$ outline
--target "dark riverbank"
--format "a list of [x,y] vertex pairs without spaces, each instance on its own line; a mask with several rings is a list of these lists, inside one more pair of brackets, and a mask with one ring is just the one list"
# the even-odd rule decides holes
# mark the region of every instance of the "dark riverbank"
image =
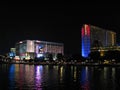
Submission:
[[1,62],[0,64],[23,64],[36,65],[74,65],[87,66],[120,66],[120,63],[110,64],[106,64],[92,63],[87,63],[73,62]]

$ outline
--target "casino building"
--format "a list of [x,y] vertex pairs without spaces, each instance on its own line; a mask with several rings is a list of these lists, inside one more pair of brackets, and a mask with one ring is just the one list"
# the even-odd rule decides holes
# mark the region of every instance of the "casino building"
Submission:
[[81,33],[82,45],[82,56],[84,57],[88,57],[88,56],[91,51],[91,50],[98,49],[99,51],[100,48],[111,47],[116,45],[116,33],[112,31],[97,27],[92,25],[84,24],[82,27]]
[[48,54],[52,54],[55,61],[56,57],[56,55],[59,53],[63,55],[64,53],[64,44],[63,43],[49,42],[45,41],[33,40],[23,40],[25,41],[21,41],[15,44],[17,45],[15,45],[16,51],[16,55],[20,57],[21,61],[24,57],[26,59],[30,59],[30,58],[34,59],[36,56],[38,58],[43,57],[47,57]]

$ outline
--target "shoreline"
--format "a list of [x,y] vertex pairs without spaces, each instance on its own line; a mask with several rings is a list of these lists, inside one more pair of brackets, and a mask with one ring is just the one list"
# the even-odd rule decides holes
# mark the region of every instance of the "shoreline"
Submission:
[[21,64],[34,65],[62,65],[60,66],[65,65],[74,65],[79,66],[77,65],[82,66],[120,66],[120,63],[112,64],[100,64],[96,63],[98,64],[94,63],[88,63],[84,64],[80,63],[69,63],[71,62],[63,63],[54,63],[50,62],[52,63],[40,62],[0,62],[0,64]]

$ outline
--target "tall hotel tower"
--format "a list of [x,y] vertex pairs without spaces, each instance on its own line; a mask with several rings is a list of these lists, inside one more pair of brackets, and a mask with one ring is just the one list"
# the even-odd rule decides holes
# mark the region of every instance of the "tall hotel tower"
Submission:
[[116,45],[116,33],[112,31],[103,29],[95,26],[84,24],[82,27],[81,33],[82,35],[81,34],[82,44],[82,56],[84,57],[88,57],[89,53],[91,52],[91,48],[96,47],[108,47]]

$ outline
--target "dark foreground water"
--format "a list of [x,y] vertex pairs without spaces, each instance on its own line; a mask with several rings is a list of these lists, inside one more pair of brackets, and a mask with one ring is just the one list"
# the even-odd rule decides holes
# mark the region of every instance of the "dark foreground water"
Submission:
[[34,65],[16,64],[0,64],[0,90],[120,90],[120,67],[108,67],[90,66],[73,66],[67,65],[63,66],[55,65],[56,66],[48,65]]

